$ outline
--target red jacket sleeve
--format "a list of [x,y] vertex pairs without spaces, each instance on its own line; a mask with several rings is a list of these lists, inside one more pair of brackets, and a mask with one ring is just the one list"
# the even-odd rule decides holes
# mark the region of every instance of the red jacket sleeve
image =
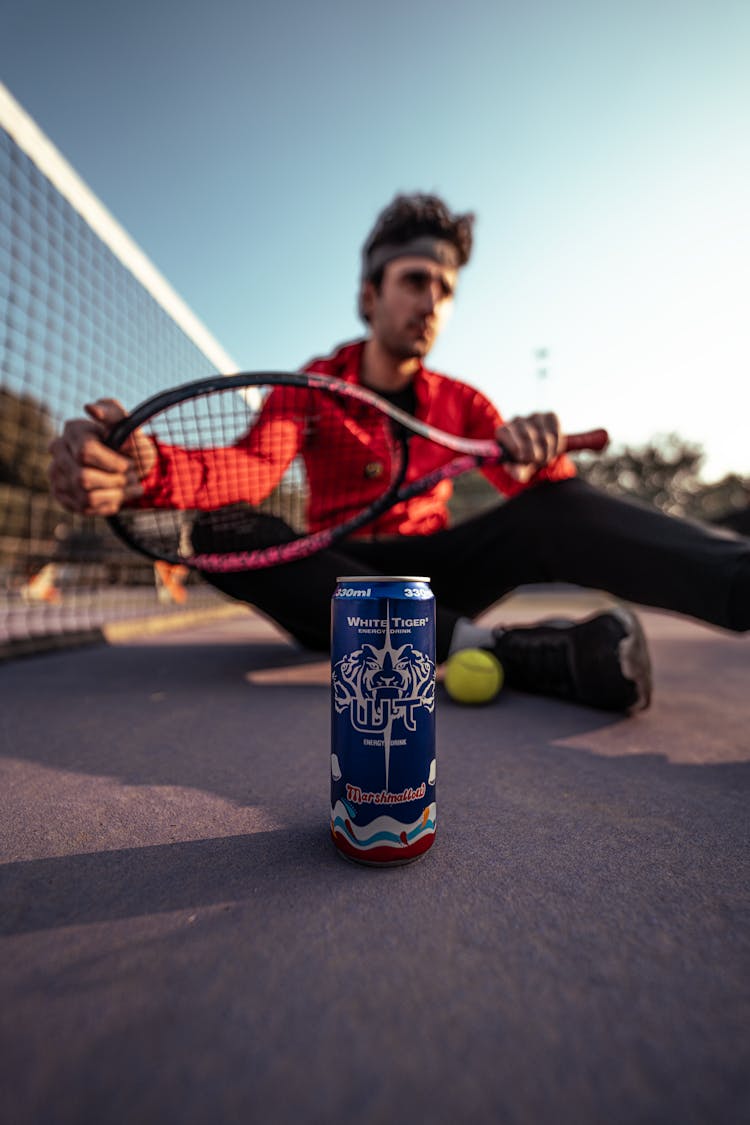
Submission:
[[137,507],[211,510],[238,502],[257,504],[269,495],[278,484],[300,448],[300,423],[294,409],[292,388],[279,388],[268,396],[258,420],[247,433],[230,446],[189,449],[156,441],[157,461],[153,469],[141,482],[143,492]]
[[[522,483],[510,476],[503,465],[490,466],[481,470],[483,474],[502,494],[511,497],[542,481],[554,481],[567,479],[576,475],[576,468],[567,456],[563,455],[556,458],[543,468],[534,473],[528,482]],[[503,417],[491,402],[480,392],[464,384],[458,384],[463,390],[464,398],[464,433],[466,437],[487,438],[494,438],[497,429],[505,423]]]

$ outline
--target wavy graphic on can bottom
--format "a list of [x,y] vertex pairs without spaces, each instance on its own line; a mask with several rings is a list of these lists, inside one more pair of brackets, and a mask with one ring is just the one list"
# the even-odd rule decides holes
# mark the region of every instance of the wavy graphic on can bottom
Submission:
[[387,816],[380,816],[362,827],[353,825],[347,807],[338,800],[332,810],[331,832],[335,845],[344,856],[361,862],[377,865],[388,865],[408,863],[428,850],[433,845],[436,829],[436,803],[429,804],[417,820],[408,824]]

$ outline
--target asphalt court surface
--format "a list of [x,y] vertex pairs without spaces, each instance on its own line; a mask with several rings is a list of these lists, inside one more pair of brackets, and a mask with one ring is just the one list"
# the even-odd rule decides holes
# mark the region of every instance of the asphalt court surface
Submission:
[[[506,691],[488,708],[461,708],[438,698],[438,836],[431,853],[412,865],[383,872],[339,859],[328,837],[329,700],[327,663],[300,652],[263,620],[243,611],[214,623],[0,665],[0,1117],[3,1124],[313,1122],[328,1125],[414,1122],[737,1123],[750,1119],[750,1028],[747,835],[750,768],[749,640],[651,611],[642,614],[656,669],[652,709],[631,720]],[[493,611],[497,619],[526,620],[552,612],[589,613],[597,598],[553,593],[519,598]]]

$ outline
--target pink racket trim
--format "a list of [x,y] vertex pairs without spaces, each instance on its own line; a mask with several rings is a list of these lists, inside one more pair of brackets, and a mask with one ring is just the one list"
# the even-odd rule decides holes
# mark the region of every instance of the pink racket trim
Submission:
[[[268,372],[215,376],[163,392],[144,402],[113,429],[109,439],[111,447],[117,449],[134,430],[173,405],[217,391],[250,389],[254,386],[292,386],[318,389],[341,398],[352,399],[376,409],[404,428],[457,454],[453,460],[409,484],[402,484],[406,468],[406,450],[404,441],[395,442],[396,459],[393,480],[386,492],[367,509],[339,525],[308,534],[291,541],[247,551],[204,553],[178,558],[180,562],[210,573],[258,569],[307,558],[366,525],[392,506],[433,487],[442,480],[454,478],[471,469],[510,461],[508,454],[492,439],[468,439],[442,431],[397,408],[367,388],[316,372]],[[585,433],[568,435],[564,451],[603,450],[609,441],[606,430],[598,429]],[[161,557],[134,539],[115,516],[108,520],[114,531],[130,546],[153,558]]]

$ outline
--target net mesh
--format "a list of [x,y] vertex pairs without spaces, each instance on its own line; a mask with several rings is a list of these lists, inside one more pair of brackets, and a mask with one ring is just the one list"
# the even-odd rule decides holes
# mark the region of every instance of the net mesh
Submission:
[[120,545],[103,520],[73,516],[51,499],[47,477],[49,444],[66,417],[82,415],[82,405],[105,395],[120,398],[128,408],[161,388],[216,372],[216,356],[211,359],[93,227],[79,206],[74,206],[4,124],[0,128],[0,655],[19,648],[17,643],[44,636],[82,633],[113,621],[176,610],[177,606],[203,604],[217,596],[194,577],[162,572]]

